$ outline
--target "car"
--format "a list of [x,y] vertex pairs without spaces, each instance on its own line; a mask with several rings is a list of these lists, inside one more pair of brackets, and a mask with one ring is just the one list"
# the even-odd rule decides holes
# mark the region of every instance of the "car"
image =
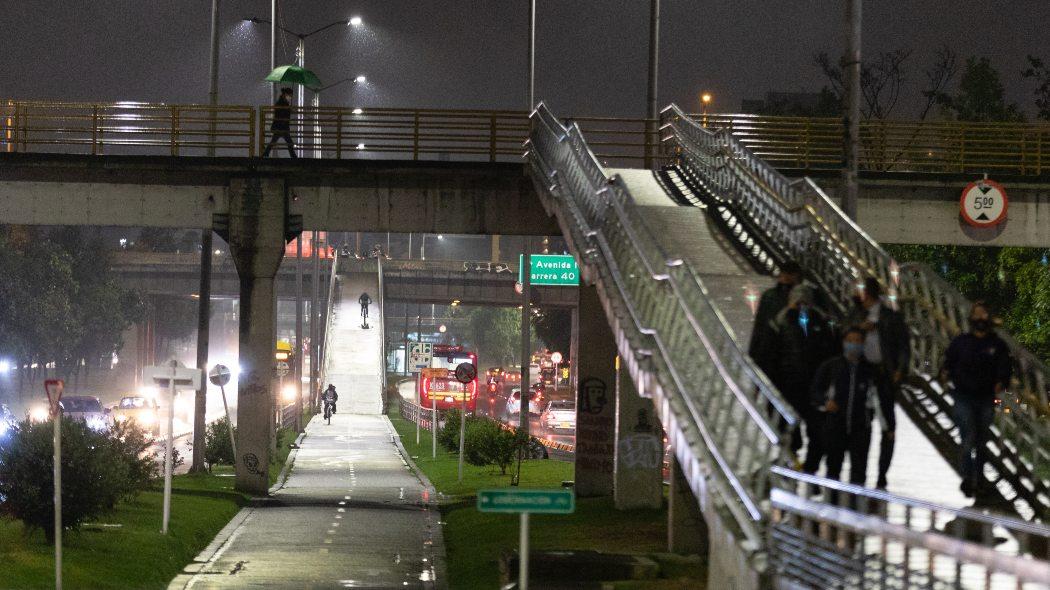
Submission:
[[[508,415],[519,414],[521,403],[521,389],[516,387],[511,390],[511,393],[507,400],[505,412]],[[541,404],[542,394],[538,391],[532,388],[532,395],[529,400],[528,407],[529,414],[538,415],[541,410]]]
[[109,410],[103,408],[98,398],[93,396],[66,396],[61,399],[59,403],[64,418],[82,420],[91,428],[99,431],[108,429],[110,422]]
[[548,430],[575,430],[576,424],[576,410],[574,401],[570,400],[556,400],[548,403],[541,417],[541,422]]
[[144,429],[155,435],[160,435],[160,417],[157,402],[152,398],[141,396],[124,396],[112,411],[112,418],[117,422],[132,420]]

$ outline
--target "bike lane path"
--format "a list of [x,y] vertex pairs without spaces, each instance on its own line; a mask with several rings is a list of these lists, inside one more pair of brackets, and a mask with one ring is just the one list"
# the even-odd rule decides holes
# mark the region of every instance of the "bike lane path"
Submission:
[[401,454],[388,419],[380,415],[352,415],[344,413],[334,415],[329,426],[317,415],[310,423],[294,458],[291,473],[282,487],[240,513],[204,552],[168,588],[447,588],[439,515],[432,490],[415,474]]

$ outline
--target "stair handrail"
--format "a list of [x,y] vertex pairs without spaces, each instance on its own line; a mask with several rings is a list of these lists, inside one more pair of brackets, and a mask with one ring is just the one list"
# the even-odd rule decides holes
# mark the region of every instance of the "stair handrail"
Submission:
[[[654,385],[675,409],[676,421],[667,428],[672,439],[690,441],[689,455],[678,454],[684,465],[697,460],[709,472],[708,484],[697,482],[694,490],[711,485],[718,492],[739,528],[756,549],[763,544],[763,523],[768,517],[769,466],[788,462],[787,438],[798,417],[738,344],[700,279],[688,263],[668,257],[642,219],[622,179],[605,174],[575,123],[565,126],[541,103],[533,113],[528,156],[534,175],[552,197],[564,200],[571,233],[586,273],[590,274],[634,354],[622,354],[630,370],[638,355],[653,367]],[[712,406],[739,418],[738,430],[726,438],[718,429],[722,422],[710,410]],[[736,457],[726,455],[732,442],[737,442]],[[686,429],[699,434],[691,441],[685,437]],[[685,363],[680,356],[690,350],[695,351]],[[741,451],[747,436],[750,449]],[[679,445],[675,445],[676,453],[684,453]]]
[[[911,374],[926,396],[937,396],[937,404],[949,409],[953,404],[948,390],[935,384],[949,339],[967,328],[971,303],[945,280],[924,265],[913,264],[901,265],[838,207],[811,178],[791,180],[752,153],[727,128],[709,129],[688,116],[674,104],[661,112],[661,137],[666,149],[672,151],[680,167],[714,185],[713,189],[759,220],[775,218],[793,223],[764,223],[769,237],[804,266],[810,275],[818,278],[842,309],[849,309],[866,276],[878,279],[891,301],[903,310],[912,333]],[[1014,454],[1016,461],[992,463],[1015,495],[1008,500],[1022,500],[1037,518],[1050,519],[1050,483],[1037,477],[1038,466],[1050,463],[1050,405],[1048,401],[1048,367],[1006,333],[1000,333],[1010,348],[1014,364],[1013,388],[1004,397],[1003,410],[996,415],[996,433],[1012,437],[1008,446],[998,439],[992,441],[1000,454]],[[808,227],[810,231],[798,231],[799,223]],[[953,436],[948,429],[942,429],[943,436]]]

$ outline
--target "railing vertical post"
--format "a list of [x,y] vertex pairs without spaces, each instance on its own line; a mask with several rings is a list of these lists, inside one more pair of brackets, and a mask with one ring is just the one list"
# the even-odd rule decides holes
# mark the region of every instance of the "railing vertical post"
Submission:
[[171,110],[170,141],[171,145],[171,156],[178,156],[178,128],[179,124],[178,117],[178,106],[172,105]]
[[92,120],[92,155],[97,155],[98,151],[98,136],[100,131],[99,126],[99,106],[97,105],[93,105]]
[[496,137],[496,116],[494,113],[490,115],[490,127],[489,150],[489,162],[496,162],[496,157],[497,144]]
[[414,112],[413,119],[413,160],[419,160],[420,127],[420,115],[418,110]]
[[266,114],[265,108],[261,106],[256,108],[257,112],[257,149],[260,156],[264,153],[266,138],[266,128],[265,124]]
[[343,123],[343,110],[341,109],[337,111],[336,122],[335,155],[336,159],[340,159],[342,150],[342,139],[343,135],[342,131]]
[[256,112],[254,108],[247,108],[248,120],[248,157],[255,157],[256,153]]

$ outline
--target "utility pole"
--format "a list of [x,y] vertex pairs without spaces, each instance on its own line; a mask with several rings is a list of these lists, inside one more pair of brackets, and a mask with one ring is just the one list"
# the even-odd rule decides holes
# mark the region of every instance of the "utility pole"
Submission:
[[528,97],[527,112],[531,112],[535,106],[535,67],[536,45],[536,0],[530,0],[529,40],[528,57]]
[[[277,6],[277,0],[271,0],[271,35],[270,68],[271,73],[276,67],[276,50],[277,28],[278,17]],[[271,103],[275,102],[277,97],[277,82],[271,82]]]
[[[201,232],[201,264],[198,307],[198,322],[196,356],[196,367],[206,374],[209,354],[210,308],[210,286],[212,269],[213,232],[210,222]],[[209,75],[209,103],[212,108],[208,153],[209,157],[215,155],[215,108],[218,104],[219,46],[218,40],[219,18],[219,0],[212,0]],[[207,380],[202,379],[200,388],[195,393],[192,460],[190,472],[202,472],[206,470],[204,453],[205,446]]]
[[650,0],[649,66],[649,75],[647,91],[647,115],[645,145],[645,164],[646,168],[652,168],[654,163],[654,141],[657,131],[658,106],[657,102],[659,53],[659,34],[660,0]]
[[847,20],[848,34],[848,49],[846,61],[848,82],[847,87],[847,111],[845,117],[845,145],[846,167],[844,173],[844,191],[841,205],[844,212],[849,218],[856,220],[859,190],[858,183],[860,142],[861,54],[862,0],[848,0]]

